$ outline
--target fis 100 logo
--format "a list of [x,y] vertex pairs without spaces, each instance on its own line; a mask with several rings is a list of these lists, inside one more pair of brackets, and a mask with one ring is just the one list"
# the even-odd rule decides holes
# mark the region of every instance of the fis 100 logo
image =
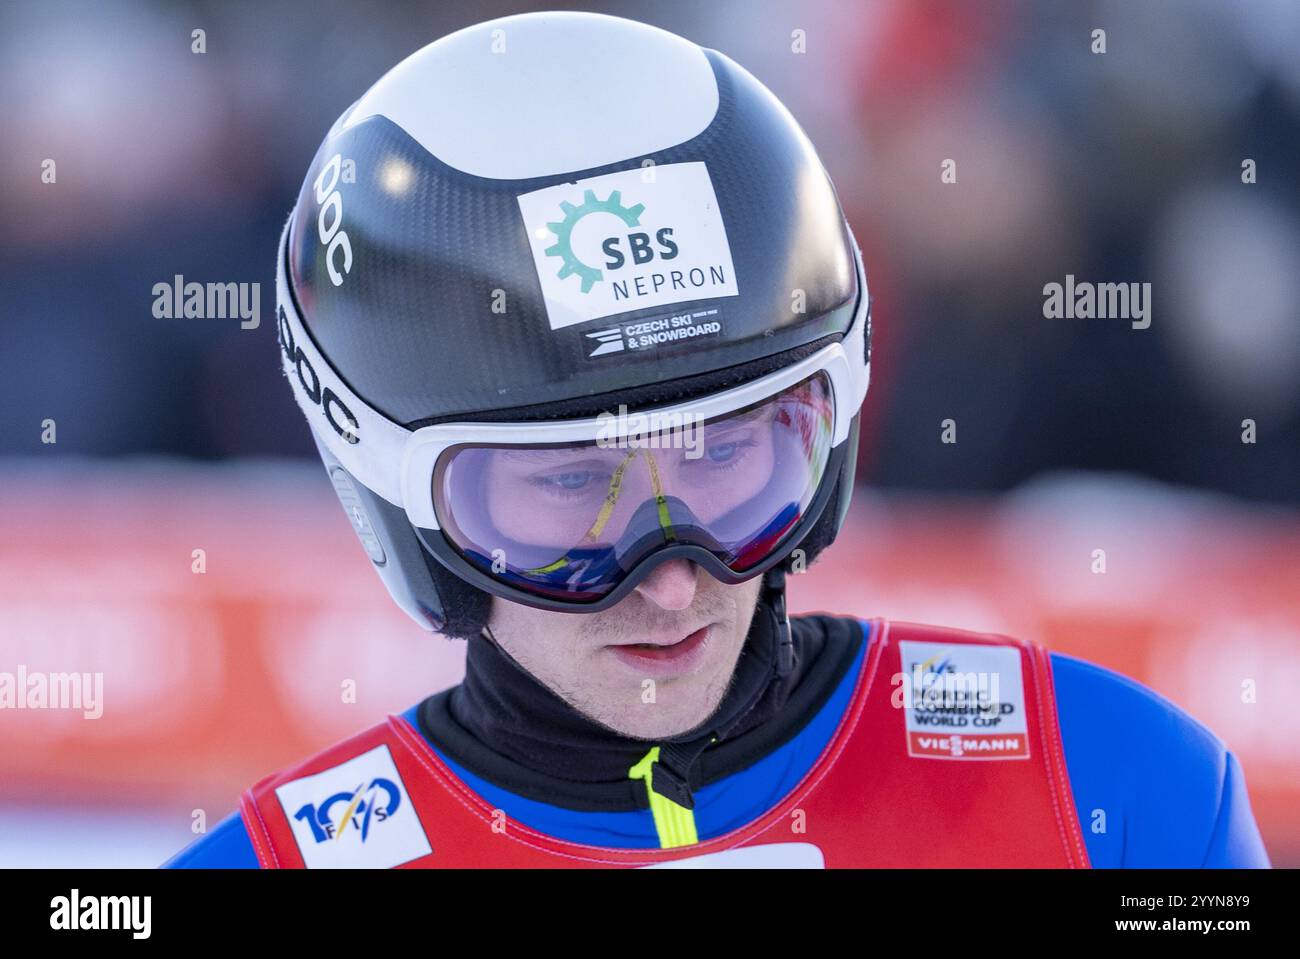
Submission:
[[401,790],[387,778],[376,777],[367,784],[362,782],[352,792],[340,791],[318,805],[306,803],[293,815],[295,819],[305,822],[310,828],[315,841],[319,843],[340,839],[349,831],[348,826],[360,834],[360,841],[365,842],[374,824],[384,822],[396,812],[401,802]]

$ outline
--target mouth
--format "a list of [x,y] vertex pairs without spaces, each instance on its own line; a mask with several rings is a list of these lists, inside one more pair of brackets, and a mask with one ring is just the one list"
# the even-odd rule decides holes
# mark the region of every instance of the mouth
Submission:
[[676,639],[668,638],[633,644],[616,645],[609,648],[617,658],[643,675],[666,678],[688,672],[698,664],[708,644],[712,628],[710,623],[681,638]]

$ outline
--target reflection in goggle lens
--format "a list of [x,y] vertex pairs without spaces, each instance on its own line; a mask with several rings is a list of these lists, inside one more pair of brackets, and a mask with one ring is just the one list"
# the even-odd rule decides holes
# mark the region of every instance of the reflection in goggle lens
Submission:
[[440,457],[433,476],[434,505],[445,536],[469,562],[499,580],[535,594],[583,602],[608,594],[645,556],[670,544],[691,543],[707,549],[738,574],[764,560],[797,524],[818,490],[829,457],[834,418],[831,388],[825,374],[820,373],[749,408],[709,420],[657,422],[651,414],[635,414],[597,440],[567,444],[494,446],[466,444],[450,448]]

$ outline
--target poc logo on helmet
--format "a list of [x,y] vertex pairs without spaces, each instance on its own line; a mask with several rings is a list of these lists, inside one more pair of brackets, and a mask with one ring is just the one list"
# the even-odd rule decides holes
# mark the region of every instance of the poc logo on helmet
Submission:
[[[361,441],[358,434],[359,424],[354,415],[331,388],[321,386],[319,377],[301,348],[297,346],[293,333],[289,326],[284,308],[280,305],[277,318],[277,335],[283,354],[295,368],[300,385],[306,397],[322,411],[326,420],[336,433],[350,444],[357,444]],[[340,417],[347,423],[346,429],[340,422]]]
[[[342,230],[343,206],[341,194],[337,188],[341,167],[341,154],[334,154],[321,170],[314,183],[315,196],[318,207],[317,225],[320,242],[326,247],[326,265],[331,282],[336,286],[342,285],[345,274],[349,272],[352,264],[352,251],[348,234]],[[340,250],[343,255],[343,268],[341,274],[336,264],[336,255]]]

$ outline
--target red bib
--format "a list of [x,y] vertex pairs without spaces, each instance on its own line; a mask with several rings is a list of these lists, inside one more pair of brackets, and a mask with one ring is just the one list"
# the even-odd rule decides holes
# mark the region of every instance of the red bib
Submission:
[[690,846],[661,850],[607,848],[556,839],[507,818],[451,772],[417,730],[397,716],[257,784],[242,797],[241,815],[263,868],[352,866],[429,868],[683,865],[765,867],[1087,867],[1089,863],[1064,760],[1048,653],[1036,643],[942,628],[874,620],[851,700],[821,755],[794,789],[766,813],[730,833]]

